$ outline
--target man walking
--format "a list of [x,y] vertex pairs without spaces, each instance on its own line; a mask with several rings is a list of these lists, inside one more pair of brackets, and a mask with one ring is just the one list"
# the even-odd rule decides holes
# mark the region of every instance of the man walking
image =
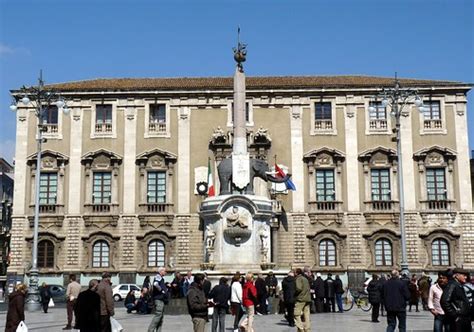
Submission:
[[81,331],[94,332],[101,332],[100,318],[100,314],[101,302],[100,297],[97,293],[98,280],[93,279],[90,280],[88,289],[80,293],[77,299],[74,312],[76,317],[76,328]]
[[162,267],[158,267],[158,272],[153,281],[152,290],[152,296],[154,304],[154,316],[148,328],[148,332],[160,332],[163,324],[164,314],[164,306],[168,303],[169,295],[168,289],[165,283],[164,278],[166,274],[166,268]]
[[233,327],[233,332],[238,332],[239,327],[239,323],[244,313],[242,307],[242,285],[240,281],[240,273],[236,273],[232,279],[231,290],[231,309],[233,314],[235,315]]
[[379,275],[373,274],[372,279],[369,283],[367,289],[369,302],[372,304],[372,317],[371,321],[374,322],[379,322],[378,318],[379,316],[380,307],[381,299],[381,285],[378,276]]
[[208,318],[208,302],[203,290],[204,276],[205,275],[199,274],[194,275],[194,280],[189,287],[187,297],[187,301],[188,311],[191,317],[192,317],[193,329],[194,332],[204,332]]
[[318,272],[316,275],[317,278],[314,282],[314,290],[315,300],[316,312],[321,314],[324,310],[324,306],[325,288],[324,281],[321,276],[321,273]]
[[295,323],[298,332],[307,332],[311,331],[310,310],[311,300],[311,296],[309,283],[307,278],[303,274],[303,272],[300,268],[296,269],[295,290],[295,308],[294,313],[295,319]]
[[343,284],[341,279],[340,279],[339,275],[336,275],[334,283],[335,294],[336,298],[336,302],[338,307],[338,312],[343,314],[342,295],[344,292]]
[[445,319],[445,314],[441,306],[440,302],[442,294],[448,282],[448,278],[446,272],[438,272],[438,279],[436,283],[430,287],[427,303],[428,308],[434,316],[434,325],[433,332],[438,332],[449,331],[449,327]]
[[325,290],[326,306],[325,311],[328,312],[335,312],[335,295],[334,280],[332,279],[332,275],[333,274],[329,273],[327,278],[325,281]]
[[290,271],[287,276],[283,279],[282,283],[283,297],[285,307],[287,311],[285,317],[288,322],[290,327],[294,327],[295,325],[294,315],[295,305],[295,297],[296,287],[294,275],[293,271]]
[[471,332],[472,330],[470,312],[470,305],[463,288],[468,276],[468,271],[457,267],[453,272],[453,279],[451,280],[443,291],[440,302],[445,315],[446,320],[450,328],[450,332]]
[[225,332],[225,319],[227,311],[229,307],[228,302],[231,296],[231,289],[227,283],[228,281],[226,277],[221,277],[218,284],[209,292],[209,297],[212,301],[214,305],[214,309],[212,319],[212,332],[217,332],[217,328],[219,324],[219,332]]
[[101,332],[111,332],[110,316],[114,316],[114,305],[113,294],[111,286],[111,274],[107,272],[102,274],[102,279],[97,288],[97,293],[100,297],[100,320]]
[[396,269],[391,272],[391,278],[383,286],[382,297],[387,313],[387,327],[386,332],[394,332],[397,324],[397,318],[398,320],[398,327],[400,332],[406,332],[406,302],[409,300],[410,296],[407,283],[399,278],[399,273]]
[[74,306],[76,302],[78,296],[81,290],[81,286],[76,280],[76,275],[72,273],[69,277],[69,284],[68,284],[66,292],[67,302],[66,309],[67,307],[67,325],[62,329],[65,330],[71,330],[72,328],[72,323]]

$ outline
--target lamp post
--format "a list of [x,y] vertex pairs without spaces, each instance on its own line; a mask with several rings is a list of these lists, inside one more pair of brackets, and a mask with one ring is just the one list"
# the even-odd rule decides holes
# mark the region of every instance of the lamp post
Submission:
[[[402,168],[401,129],[400,117],[403,115],[403,108],[413,101],[420,112],[423,112],[423,102],[416,89],[402,87],[395,72],[394,88],[384,88],[375,98],[382,98],[382,107],[391,106],[391,115],[395,120],[395,127],[392,131],[396,134],[395,139],[397,146],[397,171],[398,185],[400,222],[399,222],[401,237],[402,255],[400,264],[402,273],[408,275],[409,273],[409,268],[407,258],[405,219],[404,186]],[[370,106],[368,111],[375,111],[374,107]]]
[[[38,311],[41,307],[38,286],[38,241],[39,219],[40,191],[41,161],[42,143],[46,142],[42,135],[47,129],[44,123],[45,114],[50,106],[56,105],[59,112],[60,108],[66,114],[70,113],[63,98],[55,91],[49,88],[45,89],[41,70],[38,80],[38,86],[29,87],[25,86],[15,93],[13,102],[9,109],[16,112],[18,101],[24,106],[31,105],[34,109],[38,121],[36,133],[37,149],[36,174],[35,181],[35,195],[34,218],[33,246],[32,249],[32,265],[29,274],[29,287],[26,305],[28,311]],[[21,99],[18,97],[22,95]]]

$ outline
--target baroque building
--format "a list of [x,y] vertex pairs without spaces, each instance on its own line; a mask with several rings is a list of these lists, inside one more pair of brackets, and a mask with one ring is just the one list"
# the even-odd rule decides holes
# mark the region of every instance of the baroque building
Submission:
[[[203,198],[195,185],[207,181],[209,159],[214,183],[219,191],[216,167],[232,152],[233,96],[232,77],[211,78],[100,79],[49,85],[68,99],[69,116],[50,106],[43,121],[45,127],[40,184],[40,218],[38,262],[41,279],[62,278],[73,271],[85,280],[107,270],[114,274],[115,282],[135,282],[164,264],[169,270],[202,269],[206,260],[203,226],[198,213]],[[255,194],[273,198],[271,263],[275,270],[285,272],[292,266],[309,266],[315,271],[346,274],[350,277],[399,267],[401,252],[396,144],[393,139],[391,110],[373,97],[384,87],[393,86],[393,80],[388,78],[356,76],[247,77],[246,118],[248,150],[252,157],[265,160],[271,165],[276,161],[282,169],[291,173],[296,192],[255,179]],[[474,269],[474,216],[472,209],[470,166],[467,134],[466,95],[471,86],[461,82],[401,79],[400,85],[417,89],[425,104],[421,114],[413,104],[405,105],[401,126],[408,262],[411,271],[434,271],[452,266]],[[31,264],[36,163],[35,138],[37,119],[32,109],[19,104],[17,115],[17,140],[15,160],[15,202],[12,221],[12,253],[8,273],[19,275],[27,273]],[[17,100],[22,97],[16,89],[11,92]]]

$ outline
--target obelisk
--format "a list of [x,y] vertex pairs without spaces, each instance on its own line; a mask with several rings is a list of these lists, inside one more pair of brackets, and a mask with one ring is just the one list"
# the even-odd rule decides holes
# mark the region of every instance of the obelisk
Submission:
[[[237,47],[238,48],[234,48],[234,58],[237,63],[234,76],[234,91],[233,114],[233,132],[234,136],[233,141],[232,164],[232,181],[235,188],[242,192],[246,188],[250,181],[249,166],[249,154],[247,150],[246,127],[246,112],[245,75],[242,64],[246,59],[246,45],[241,43],[239,37]],[[240,37],[240,28],[238,34]]]

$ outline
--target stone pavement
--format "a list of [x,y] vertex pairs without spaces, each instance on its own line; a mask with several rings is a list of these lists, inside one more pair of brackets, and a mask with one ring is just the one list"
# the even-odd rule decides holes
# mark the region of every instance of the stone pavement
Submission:
[[[335,313],[311,314],[312,326],[312,331],[322,331],[327,332],[331,331],[366,332],[378,332],[385,331],[386,325],[385,317],[380,317],[381,323],[370,323],[370,312],[366,313],[358,309],[353,309],[343,314]],[[30,331],[35,331],[60,332],[65,325],[66,321],[66,308],[50,308],[48,314],[37,312],[32,313],[26,312],[26,323]],[[125,309],[123,308],[116,308],[116,319],[121,323],[124,328],[124,332],[130,331],[137,332],[146,332],[148,325],[151,320],[152,316],[148,315],[127,314]],[[297,329],[288,327],[286,322],[282,321],[282,315],[270,315],[266,316],[257,316],[254,325],[256,332],[293,332]],[[418,313],[412,312],[408,314],[407,325],[408,331],[419,332],[432,331],[432,318],[430,312],[422,312]],[[173,331],[192,331],[191,318],[187,315],[175,315],[177,316],[166,315],[163,328],[163,332]],[[6,316],[6,311],[0,312],[0,331],[4,331]],[[226,331],[232,331],[233,316],[228,315],[226,319]],[[210,331],[210,322],[206,330]]]

